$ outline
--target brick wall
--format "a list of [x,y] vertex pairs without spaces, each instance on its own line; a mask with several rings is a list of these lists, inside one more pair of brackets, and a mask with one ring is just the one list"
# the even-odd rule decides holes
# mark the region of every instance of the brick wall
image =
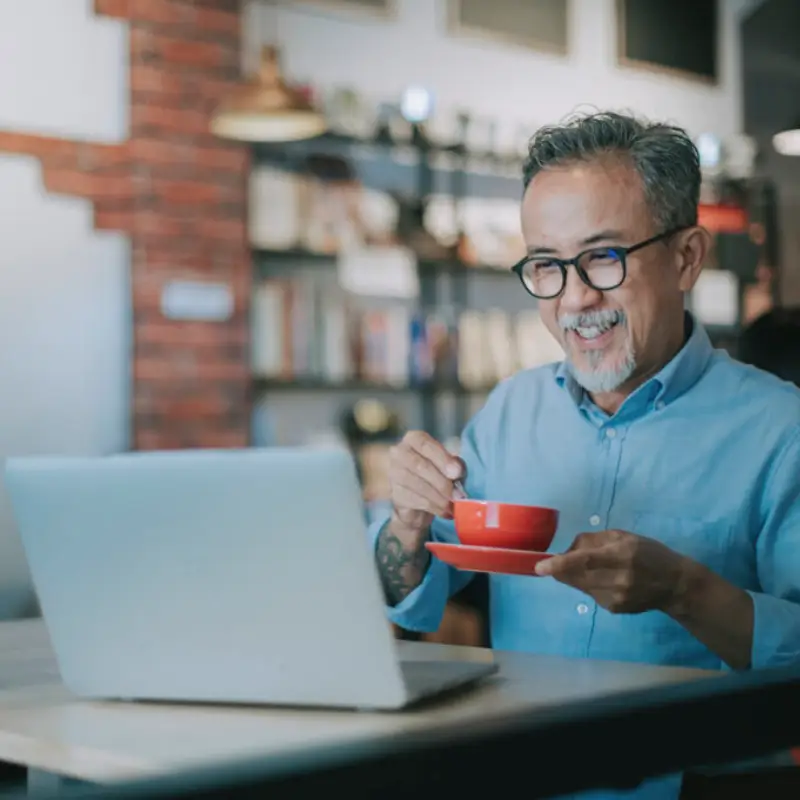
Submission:
[[[51,192],[83,197],[94,202],[96,228],[124,231],[131,238],[134,329],[132,421],[134,449],[246,446],[249,428],[248,329],[247,321],[251,266],[246,236],[246,187],[249,154],[244,146],[221,142],[208,133],[209,114],[221,97],[240,76],[240,0],[95,0],[95,12],[127,20],[130,24],[130,139],[120,145],[98,145],[0,131],[0,151],[31,155],[41,160],[45,186]],[[159,310],[160,291],[165,282],[175,278],[228,282],[236,299],[234,318],[225,323],[175,322],[164,319]]]

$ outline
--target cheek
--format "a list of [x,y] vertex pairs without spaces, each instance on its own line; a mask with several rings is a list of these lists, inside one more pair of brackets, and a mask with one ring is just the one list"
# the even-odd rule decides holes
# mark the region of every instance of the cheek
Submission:
[[561,332],[557,320],[557,312],[555,302],[551,301],[539,301],[539,312],[543,323],[548,330],[557,340],[561,341]]
[[653,299],[648,292],[639,290],[632,283],[626,290],[614,294],[614,305],[624,312],[627,322],[627,333],[637,343],[641,341],[642,336],[650,327],[648,320],[652,318]]

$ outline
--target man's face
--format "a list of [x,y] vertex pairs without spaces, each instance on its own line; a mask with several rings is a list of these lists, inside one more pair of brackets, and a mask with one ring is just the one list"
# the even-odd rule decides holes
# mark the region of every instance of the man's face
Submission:
[[[658,369],[663,363],[664,344],[675,340],[675,319],[682,325],[683,293],[693,284],[697,274],[686,274],[685,260],[679,246],[657,242],[627,256],[627,278],[617,289],[601,292],[584,283],[571,265],[568,269],[566,288],[556,299],[538,301],[543,321],[564,349],[575,378],[591,393],[612,392]],[[663,231],[655,228],[638,173],[625,162],[610,159],[603,162],[581,163],[542,171],[530,182],[522,202],[522,231],[529,254],[569,259],[590,247],[631,246]]]

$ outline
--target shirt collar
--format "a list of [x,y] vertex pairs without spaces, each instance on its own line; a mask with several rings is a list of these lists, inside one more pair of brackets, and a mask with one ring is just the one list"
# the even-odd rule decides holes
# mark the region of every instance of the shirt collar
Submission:
[[[688,336],[683,347],[660,371],[641,386],[627,398],[623,406],[643,400],[648,404],[652,403],[659,407],[671,403],[691,388],[703,374],[713,353],[713,346],[705,329],[689,312],[685,312],[685,323]],[[571,373],[566,359],[557,366],[555,379],[559,386],[567,390],[575,402],[580,406],[586,398],[583,388],[576,382]]]

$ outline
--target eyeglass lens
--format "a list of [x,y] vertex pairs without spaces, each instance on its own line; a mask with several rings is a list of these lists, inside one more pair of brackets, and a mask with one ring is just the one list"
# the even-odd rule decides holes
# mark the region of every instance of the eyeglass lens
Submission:
[[[592,287],[598,290],[609,290],[618,287],[624,278],[624,266],[622,254],[611,248],[597,248],[581,254],[578,260],[578,265]],[[533,257],[524,263],[521,270],[521,276],[526,287],[533,294],[539,297],[554,297],[561,292],[565,284],[566,272],[557,261],[546,257]]]

